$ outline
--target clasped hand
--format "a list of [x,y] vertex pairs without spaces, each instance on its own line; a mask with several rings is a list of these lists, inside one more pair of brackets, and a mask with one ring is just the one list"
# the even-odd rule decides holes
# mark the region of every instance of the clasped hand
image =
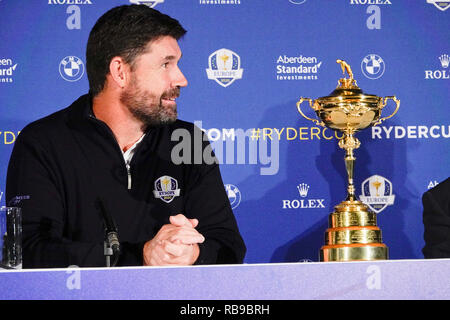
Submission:
[[170,224],[163,225],[154,238],[146,243],[143,250],[144,266],[159,266],[182,265],[192,265],[197,259],[199,255],[199,248],[198,244],[204,242],[205,238],[195,229],[198,224],[198,219],[189,219],[181,214],[169,217]]

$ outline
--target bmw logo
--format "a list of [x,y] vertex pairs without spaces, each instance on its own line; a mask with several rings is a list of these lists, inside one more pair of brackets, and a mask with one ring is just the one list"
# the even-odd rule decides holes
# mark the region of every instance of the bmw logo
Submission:
[[377,79],[381,77],[384,73],[385,69],[385,64],[382,58],[378,55],[374,54],[369,54],[371,55],[368,55],[362,60],[361,67],[362,72],[367,78],[372,79]]
[[230,184],[226,184],[225,187],[226,192],[230,202],[231,207],[234,209],[240,204],[241,198],[241,193],[239,189],[234,185]]
[[84,74],[85,69],[83,61],[79,58],[75,56],[67,56],[60,62],[59,67],[59,72],[62,78],[67,81],[72,82],[74,82],[80,80]]

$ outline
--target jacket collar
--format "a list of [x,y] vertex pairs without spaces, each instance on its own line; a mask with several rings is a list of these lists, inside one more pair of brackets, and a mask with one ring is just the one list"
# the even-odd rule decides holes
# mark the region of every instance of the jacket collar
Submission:
[[73,126],[78,126],[86,121],[90,117],[94,116],[92,109],[92,97],[89,93],[81,96],[69,106],[68,111],[68,116],[69,114],[68,120],[69,124]]
[[[95,118],[92,107],[93,96],[89,93],[81,96],[68,107],[68,125],[73,128],[77,128],[81,130],[88,130],[96,123],[92,120],[102,121]],[[164,126],[153,127],[146,130],[144,138],[141,143],[147,145],[153,150],[156,146],[156,141],[151,137],[158,139],[157,137],[164,131],[168,129],[173,125],[162,125]]]

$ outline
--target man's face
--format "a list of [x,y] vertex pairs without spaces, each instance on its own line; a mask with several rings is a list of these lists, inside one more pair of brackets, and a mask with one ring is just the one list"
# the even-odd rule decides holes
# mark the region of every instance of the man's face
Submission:
[[148,45],[148,49],[144,53],[137,57],[133,64],[133,71],[131,73],[131,78],[120,98],[121,102],[125,105],[133,116],[142,122],[144,127],[170,123],[174,122],[177,118],[177,108],[175,100],[180,95],[180,87],[186,87],[188,82],[178,67],[178,62],[181,57],[181,51],[176,40],[169,36],[164,36],[152,42]]

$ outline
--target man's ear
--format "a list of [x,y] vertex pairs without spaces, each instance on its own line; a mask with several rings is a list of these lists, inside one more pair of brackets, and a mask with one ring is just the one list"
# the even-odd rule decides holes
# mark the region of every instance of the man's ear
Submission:
[[128,82],[130,78],[130,67],[121,57],[117,56],[117,57],[112,58],[110,62],[109,69],[111,77],[111,79],[118,87],[123,88],[125,87]]

